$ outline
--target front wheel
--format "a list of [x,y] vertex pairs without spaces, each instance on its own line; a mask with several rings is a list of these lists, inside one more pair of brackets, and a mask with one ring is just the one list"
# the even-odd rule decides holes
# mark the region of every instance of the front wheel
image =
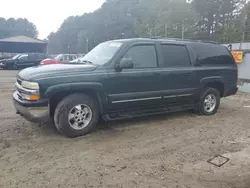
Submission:
[[84,135],[89,133],[94,129],[98,122],[99,116],[99,110],[97,102],[94,99],[89,96],[85,94],[73,94],[64,98],[57,106],[54,115],[54,119],[55,125],[58,131],[63,134],[69,137],[76,137]]
[[200,98],[198,102],[197,103],[195,111],[199,114],[204,115],[213,115],[218,112],[217,111],[220,105],[220,94],[218,90],[214,88],[206,88]]

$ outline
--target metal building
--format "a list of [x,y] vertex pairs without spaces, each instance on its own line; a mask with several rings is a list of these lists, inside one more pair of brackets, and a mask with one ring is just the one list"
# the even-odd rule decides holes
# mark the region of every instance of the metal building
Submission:
[[32,38],[25,36],[17,36],[15,37],[6,38],[4,39],[0,39],[0,52],[5,53],[36,53],[34,52],[41,53],[46,53],[47,51],[47,43],[41,40]]

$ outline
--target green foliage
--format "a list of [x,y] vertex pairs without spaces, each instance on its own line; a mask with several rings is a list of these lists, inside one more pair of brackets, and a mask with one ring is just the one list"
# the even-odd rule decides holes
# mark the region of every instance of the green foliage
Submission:
[[[52,33],[48,36],[49,44],[48,48],[50,53],[84,53],[101,42],[108,40],[123,38],[156,36],[180,38],[182,37],[194,39],[215,40],[222,43],[237,42],[241,40],[243,32],[246,36],[246,40],[250,40],[250,33],[244,30],[250,27],[250,9],[243,6],[244,0],[158,0],[106,0],[101,8],[92,13],[84,14],[82,16],[70,17],[66,19],[56,33]],[[244,23],[242,21],[246,17],[246,25],[243,29]],[[244,9],[246,13],[243,14]]]
[[36,38],[38,34],[36,27],[33,23],[29,22],[27,19],[17,18],[19,19],[10,18],[6,20],[6,19],[0,17],[0,38],[5,38],[14,36],[23,35],[30,37]]

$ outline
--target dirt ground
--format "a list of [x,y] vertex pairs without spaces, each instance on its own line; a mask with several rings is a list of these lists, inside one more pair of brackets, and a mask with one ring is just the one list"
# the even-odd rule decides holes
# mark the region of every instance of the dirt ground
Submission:
[[[250,95],[241,93],[237,95],[223,100],[218,113],[210,117],[198,116],[189,112],[185,112],[121,121],[111,122],[100,125],[98,130],[84,137],[73,139],[66,138],[57,133],[51,125],[38,125],[28,122],[15,114],[11,97],[16,72],[0,70],[0,188],[30,188],[51,187],[68,188],[73,187],[82,188],[86,187],[125,188],[169,187],[182,188],[250,188]],[[217,155],[221,155],[230,159],[220,168],[206,162]]]

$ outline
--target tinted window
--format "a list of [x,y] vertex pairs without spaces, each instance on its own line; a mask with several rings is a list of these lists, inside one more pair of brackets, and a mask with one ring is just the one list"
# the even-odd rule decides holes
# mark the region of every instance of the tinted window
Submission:
[[203,43],[205,44],[190,44],[192,47],[197,56],[200,63],[203,64],[220,64],[218,65],[225,64],[231,64],[235,63],[230,53],[226,47],[219,45],[211,44],[207,44]]
[[164,67],[187,66],[188,66],[192,63],[190,63],[190,59],[189,55],[185,46],[173,45],[163,45],[165,44],[161,45],[162,52],[164,57]]
[[35,54],[29,54],[28,58],[30,59],[28,60],[36,60],[37,59],[37,55]]
[[24,61],[28,60],[28,55],[26,54],[22,55],[18,58],[18,59],[22,61]]
[[65,56],[65,60],[69,60],[67,61],[73,60],[72,56]]
[[74,56],[68,56],[68,59],[67,60],[71,61],[77,58]]
[[38,57],[37,58],[42,60],[45,59],[45,55],[43,54],[38,54]]
[[124,57],[132,59],[134,63],[134,67],[137,68],[150,68],[157,67],[157,58],[156,53],[155,46],[151,45],[141,45],[139,46],[135,46],[129,49],[129,50]]

